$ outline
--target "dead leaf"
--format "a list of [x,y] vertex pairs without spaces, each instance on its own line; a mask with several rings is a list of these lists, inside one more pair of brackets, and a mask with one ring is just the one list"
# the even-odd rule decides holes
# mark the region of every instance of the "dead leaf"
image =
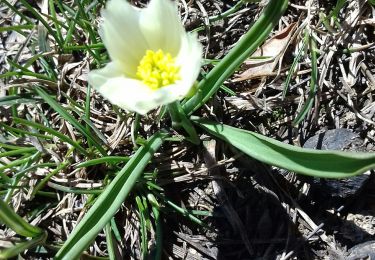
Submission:
[[242,67],[245,71],[238,75],[234,80],[236,82],[270,75],[274,70],[279,60],[283,55],[290,42],[290,40],[296,28],[296,23],[292,23],[287,27],[273,37],[267,41],[257,50],[254,53],[249,59],[245,61]]

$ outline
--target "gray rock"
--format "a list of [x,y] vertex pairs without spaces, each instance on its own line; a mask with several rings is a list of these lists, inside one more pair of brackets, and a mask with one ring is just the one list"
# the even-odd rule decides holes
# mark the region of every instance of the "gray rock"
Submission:
[[[316,135],[308,139],[305,143],[303,147],[308,148],[324,150],[339,150],[357,152],[365,150],[364,146],[364,142],[362,138],[357,134],[348,129],[333,129]],[[321,185],[321,188],[329,194],[330,196],[335,197],[346,198],[353,195],[357,193],[364,184],[369,178],[369,174],[363,174],[361,175],[352,177],[344,179],[337,180],[333,179],[318,179],[314,180],[315,183]]]
[[368,241],[363,243],[362,243],[355,246],[350,249],[349,249],[348,253],[349,253],[347,257],[346,256],[346,260],[358,260],[362,259],[371,260],[375,260],[375,241]]

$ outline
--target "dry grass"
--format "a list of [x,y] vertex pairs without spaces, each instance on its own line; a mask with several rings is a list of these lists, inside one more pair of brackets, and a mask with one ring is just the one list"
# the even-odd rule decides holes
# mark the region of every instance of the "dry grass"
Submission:
[[[345,199],[313,193],[319,185],[307,177],[302,177],[267,166],[242,155],[239,151],[200,133],[204,142],[202,147],[196,147],[184,142],[177,142],[162,149],[149,166],[141,184],[151,180],[164,189],[154,193],[160,196],[163,233],[163,258],[178,259],[323,259],[342,259],[349,254],[348,249],[355,245],[372,239],[375,232],[372,224],[375,214],[373,206],[374,178],[369,178],[355,194]],[[111,156],[130,156],[136,148],[161,126],[169,125],[167,121],[157,119],[158,110],[141,118],[114,108],[98,94],[87,87],[87,74],[90,68],[102,66],[107,57],[103,46],[94,42],[102,1],[89,4],[86,0],[87,17],[81,17],[70,33],[75,14],[65,7],[64,15],[57,10],[56,17],[61,23],[61,36],[71,35],[71,40],[64,46],[79,45],[82,49],[58,49],[58,43],[39,22],[35,27],[1,31],[0,56],[0,72],[4,74],[14,72],[13,77],[0,77],[0,98],[13,96],[18,98],[0,107],[0,144],[36,147],[35,153],[22,169],[8,168],[2,170],[7,174],[13,174],[34,164],[45,166],[26,171],[9,195],[9,187],[1,188],[2,195],[9,196],[15,211],[21,215],[32,216],[32,223],[49,231],[45,251],[29,250],[22,255],[28,259],[46,259],[54,256],[54,246],[64,241],[95,199],[94,196],[124,164],[124,159],[108,164],[99,164],[86,167],[76,167],[90,158],[68,150],[72,147],[49,132],[44,138],[32,134],[36,129],[26,124],[13,125],[14,116],[35,122],[44,122],[51,128],[79,143],[83,135],[65,118],[45,104],[33,90],[38,85],[56,95],[56,102],[77,119],[87,118],[93,125],[81,124],[86,128],[94,129],[96,139],[107,147]],[[243,129],[252,130],[285,142],[301,146],[311,137],[330,129],[347,128],[358,134],[364,140],[362,145],[366,151],[374,151],[374,122],[375,104],[373,98],[375,89],[374,8],[365,0],[348,0],[334,13],[336,3],[332,1],[303,1],[293,0],[271,36],[267,46],[267,59],[261,60],[250,59],[198,113]],[[207,72],[217,60],[224,56],[257,18],[265,2],[246,4],[224,19],[214,17],[234,6],[235,1],[196,1],[179,1],[182,20],[188,30],[197,30],[203,46],[206,63],[202,71]],[[129,199],[115,216],[118,259],[141,259],[141,235],[140,210],[135,198],[142,198],[151,190],[150,186],[138,185]],[[19,25],[20,16],[3,3],[0,7],[0,28]],[[105,236],[102,232],[88,250],[88,254],[103,257],[108,255]],[[0,247],[7,247],[16,233],[0,225]],[[41,15],[48,16],[48,1],[28,1]],[[318,77],[314,91],[310,85],[313,67],[311,62],[313,51],[318,56],[316,66]],[[311,90],[314,97],[301,124],[292,124],[308,101]],[[34,21],[36,17],[17,1],[8,1],[27,18]],[[155,228],[150,224],[148,245],[151,259],[155,243]],[[20,158],[0,157],[0,166],[8,165]],[[311,34],[317,48],[306,43],[306,33]],[[66,162],[64,167],[49,177],[52,168]],[[46,183],[39,192],[34,191],[42,179]],[[75,2],[67,1],[66,6],[78,8]],[[131,1],[142,7],[145,1]],[[283,34],[279,33],[290,26],[294,27]],[[86,19],[94,24],[91,28],[85,23]],[[141,128],[135,131],[139,119]],[[282,94],[287,86],[286,97]],[[250,69],[249,75],[242,74]],[[93,48],[85,48],[86,43]]]

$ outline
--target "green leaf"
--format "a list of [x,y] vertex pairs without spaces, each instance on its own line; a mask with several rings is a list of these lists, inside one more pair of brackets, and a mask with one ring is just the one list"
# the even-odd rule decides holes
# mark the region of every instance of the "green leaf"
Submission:
[[[70,144],[82,153],[86,155],[88,155],[88,152],[81,146],[79,144],[63,134],[57,131],[43,125],[30,121],[24,119],[18,118],[14,117],[16,118],[13,118],[13,121],[17,123],[26,125],[34,128],[39,129],[57,137],[61,140]],[[34,133],[32,134],[30,133],[28,134],[36,136],[35,135]],[[43,135],[46,137],[49,137],[45,135]]]
[[36,99],[32,96],[28,94],[23,94],[25,95],[12,95],[8,96],[0,97],[0,106],[12,105],[17,104],[30,103],[34,103],[42,101],[40,99]]
[[99,158],[86,161],[83,162],[76,165],[75,166],[76,169],[79,168],[87,167],[99,164],[107,163],[108,164],[115,164],[129,161],[129,157],[119,156],[105,156]]
[[111,225],[112,224],[108,223],[105,228],[106,239],[108,251],[109,259],[111,260],[115,260],[116,258],[116,252],[115,239],[113,235],[112,234]]
[[288,6],[288,0],[270,0],[263,12],[247,33],[241,37],[241,38],[237,43],[221,61],[199,82],[197,93],[184,104],[183,108],[187,115],[191,114],[209,100],[217,91],[220,87],[235,71],[266,39],[271,31],[279,21],[280,18]]
[[213,135],[232,145],[246,154],[262,162],[302,174],[315,177],[330,178],[342,178],[357,175],[366,172],[367,170],[375,168],[375,153],[366,153],[334,151],[307,149],[286,144],[253,132],[240,129],[199,118],[194,117],[192,121]]
[[311,54],[311,70],[310,89],[308,97],[305,103],[300,112],[296,117],[293,122],[294,126],[299,124],[306,116],[311,109],[312,105],[313,105],[314,99],[318,89],[318,77],[317,60],[317,56],[316,49],[317,49],[315,40],[313,37],[309,37],[309,46]]
[[106,155],[105,151],[99,143],[93,136],[91,132],[88,132],[86,128],[83,126],[70,114],[59,104],[45,92],[42,88],[38,87],[35,87],[35,90],[45,101],[47,103],[57,112],[64,118],[69,122],[79,131],[90,141],[91,141],[102,155]]
[[27,0],[20,0],[20,1],[31,14],[39,21],[43,24],[45,28],[53,37],[61,48],[62,44],[59,40],[60,40],[57,36],[54,30],[52,30],[52,28],[48,23],[37,10],[36,8],[29,4]]
[[39,228],[34,226],[25,221],[24,219],[14,212],[12,208],[2,200],[0,198],[0,221],[13,230],[18,234],[27,237],[35,237],[39,236],[44,232]]
[[140,148],[113,180],[105,189],[94,204],[73,231],[57,254],[55,259],[77,259],[81,254],[89,245],[115,214],[132,190],[135,184],[154,153],[160,147],[167,135],[164,131],[160,131],[151,137],[146,145]]
[[7,259],[18,256],[18,255],[26,250],[34,247],[40,244],[44,243],[47,237],[47,232],[43,232],[42,234],[32,239],[23,242],[17,243],[12,247],[0,250],[0,259]]

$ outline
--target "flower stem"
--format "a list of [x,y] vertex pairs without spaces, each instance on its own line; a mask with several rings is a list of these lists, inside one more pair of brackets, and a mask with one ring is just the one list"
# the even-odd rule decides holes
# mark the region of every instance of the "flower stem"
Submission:
[[177,101],[168,105],[168,109],[172,120],[172,124],[173,128],[178,129],[183,128],[189,136],[190,137],[186,137],[186,139],[194,144],[198,145],[200,142],[200,140],[198,136],[194,127],[191,122],[187,117],[181,105],[178,101]]

